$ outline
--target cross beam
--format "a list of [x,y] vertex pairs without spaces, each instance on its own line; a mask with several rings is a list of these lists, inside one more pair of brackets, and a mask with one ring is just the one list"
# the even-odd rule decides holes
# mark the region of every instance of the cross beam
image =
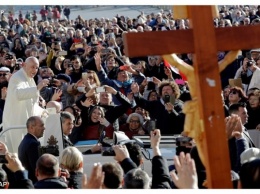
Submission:
[[184,30],[137,33],[128,33],[123,35],[123,39],[125,47],[126,55],[130,57],[154,55],[164,55],[175,53],[195,53],[195,60],[194,64],[195,80],[198,87],[195,89],[199,105],[199,120],[203,133],[203,140],[201,144],[203,148],[203,153],[199,153],[205,157],[205,165],[207,173],[207,182],[209,188],[232,188],[230,170],[230,162],[224,120],[224,114],[221,97],[220,98],[221,88],[219,70],[217,59],[217,51],[223,51],[258,48],[260,44],[259,33],[260,35],[260,26],[235,27],[223,28],[215,28],[213,24],[212,13],[212,6],[187,6],[187,12],[189,13],[193,28],[189,30]]
[[[142,33],[130,33],[124,34],[125,51],[129,57],[139,56],[156,55],[162,55],[176,53],[195,53],[194,42],[193,43],[194,37],[192,28],[187,30],[163,31],[148,32]],[[245,26],[222,28],[215,28],[214,30],[216,42],[216,50],[221,51],[238,50],[242,48],[245,49],[249,49],[256,48],[260,46],[260,40],[259,36],[260,32],[260,25],[253,26]],[[208,36],[204,33],[200,36]],[[212,42],[210,41],[207,45],[208,45]],[[146,47],[144,45],[150,45]],[[143,48],[141,49],[135,49],[137,48]]]

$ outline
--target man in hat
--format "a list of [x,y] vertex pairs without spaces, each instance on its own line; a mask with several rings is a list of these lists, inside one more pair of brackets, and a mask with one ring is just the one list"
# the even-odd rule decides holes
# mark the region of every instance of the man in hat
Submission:
[[251,57],[256,61],[257,61],[257,59],[260,55],[260,48],[256,49],[254,49],[250,50]]
[[8,77],[10,74],[10,69],[8,67],[4,67],[4,66],[0,68],[0,82],[1,86],[0,87],[1,89],[2,87],[1,88],[2,84],[3,83],[8,81]]

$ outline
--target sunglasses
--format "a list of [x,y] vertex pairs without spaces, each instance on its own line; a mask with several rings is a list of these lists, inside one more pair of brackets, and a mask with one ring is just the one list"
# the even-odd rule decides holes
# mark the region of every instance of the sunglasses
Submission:
[[8,75],[5,73],[1,74],[0,72],[0,77]]

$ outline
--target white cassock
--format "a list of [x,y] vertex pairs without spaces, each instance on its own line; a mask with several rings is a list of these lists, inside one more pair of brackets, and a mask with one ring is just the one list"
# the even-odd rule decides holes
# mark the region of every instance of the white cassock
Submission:
[[[12,75],[9,81],[5,103],[3,115],[3,131],[11,127],[20,126],[26,126],[27,119],[32,116],[41,116],[43,109],[38,105],[39,93],[37,87],[33,78],[28,77],[26,73],[22,67],[21,69]],[[10,152],[18,152],[18,147],[23,137],[27,132],[26,128],[18,130],[13,130],[6,132],[5,140],[7,145]]]
[[257,67],[255,71],[256,72],[254,72],[249,85],[248,89],[256,87],[256,88],[260,89],[260,68]]

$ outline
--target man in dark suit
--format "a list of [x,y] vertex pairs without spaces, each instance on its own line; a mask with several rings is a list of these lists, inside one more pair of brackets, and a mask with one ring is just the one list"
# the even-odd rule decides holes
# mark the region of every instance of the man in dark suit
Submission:
[[[240,139],[243,138],[245,143],[244,144],[244,149],[254,147],[256,147],[247,130],[244,126],[247,122],[248,120],[248,116],[247,112],[246,105],[245,103],[234,103],[236,104],[232,104],[229,108],[229,113],[230,115],[234,114],[239,116],[241,121],[242,126],[242,135]],[[237,152],[240,148],[237,147],[236,141],[237,141],[235,137],[230,137],[228,141],[229,149],[230,153],[231,165],[231,169],[237,172],[239,171],[241,165],[240,164],[240,156],[241,155],[237,156]]]
[[70,113],[65,111],[60,114],[61,116],[61,120],[63,135],[63,145],[64,149],[69,146],[73,146],[73,144],[70,140],[68,136],[70,135],[74,126],[75,117]]
[[40,142],[37,140],[42,137],[45,129],[44,123],[42,119],[37,116],[33,116],[28,119],[26,123],[27,131],[28,133],[25,135],[18,148],[18,156],[23,165],[28,172],[28,178],[32,180],[34,184],[38,180],[35,176],[36,163],[39,157],[38,150],[39,145],[40,147]]
[[67,184],[60,178],[61,171],[59,167],[59,162],[57,158],[51,154],[43,154],[37,161],[36,167],[36,171],[35,173],[37,177],[38,181],[34,184],[35,189],[64,189],[68,188]]

